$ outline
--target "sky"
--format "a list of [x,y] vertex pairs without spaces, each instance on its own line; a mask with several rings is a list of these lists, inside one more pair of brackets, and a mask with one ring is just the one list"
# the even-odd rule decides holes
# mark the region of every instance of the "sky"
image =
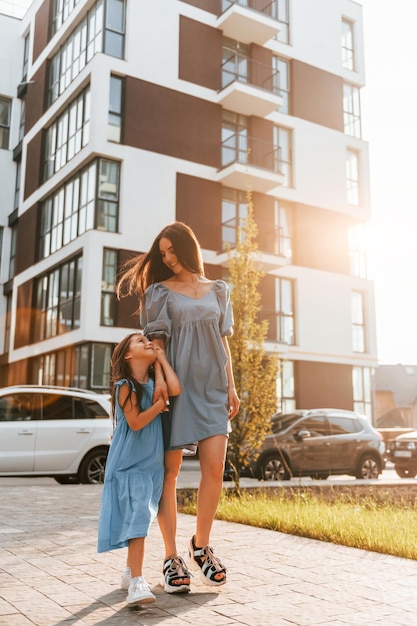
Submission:
[[[417,364],[417,129],[417,38],[414,33],[417,22],[417,0],[356,0],[363,6],[366,85],[361,94],[363,140],[369,141],[371,185],[371,202],[372,214],[369,247],[369,278],[374,281],[377,333],[378,363]],[[29,6],[31,0],[0,0],[0,11],[12,10],[17,17],[21,17],[23,8]]]

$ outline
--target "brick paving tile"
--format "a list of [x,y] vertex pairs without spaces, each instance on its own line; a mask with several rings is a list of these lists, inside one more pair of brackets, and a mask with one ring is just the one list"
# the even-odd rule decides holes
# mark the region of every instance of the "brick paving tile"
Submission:
[[[417,562],[226,522],[215,521],[211,543],[228,567],[228,583],[223,587],[215,588],[203,586],[197,574],[192,578],[191,593],[183,595],[165,594],[161,585],[162,543],[158,527],[154,525],[146,544],[145,575],[157,598],[155,604],[146,608],[129,608],[125,606],[126,592],[119,589],[120,572],[125,563],[126,549],[98,555],[96,549],[97,522],[101,490],[98,486],[48,484],[37,485],[0,484],[0,626],[183,626],[373,626],[415,626],[417,622]],[[194,516],[179,515],[178,544],[183,555],[195,525]]]

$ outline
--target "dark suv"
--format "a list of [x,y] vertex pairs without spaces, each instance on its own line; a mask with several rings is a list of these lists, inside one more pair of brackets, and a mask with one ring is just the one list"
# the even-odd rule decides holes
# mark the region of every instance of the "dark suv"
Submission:
[[389,442],[389,451],[388,458],[394,465],[396,473],[402,478],[414,478],[417,474],[417,430],[399,435],[393,440]]
[[384,468],[384,459],[385,445],[382,435],[371,426],[366,417],[351,411],[334,409],[317,409],[313,410],[298,410],[288,414],[275,414],[272,419],[272,434],[267,436],[261,448],[260,453],[243,472],[262,480],[287,480],[293,477],[309,476],[313,478],[324,479],[331,475],[352,475],[359,479],[376,479]]

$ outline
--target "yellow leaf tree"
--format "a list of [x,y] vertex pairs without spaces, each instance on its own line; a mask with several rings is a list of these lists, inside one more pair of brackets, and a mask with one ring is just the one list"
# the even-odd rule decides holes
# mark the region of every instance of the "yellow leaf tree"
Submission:
[[259,321],[261,306],[261,295],[258,289],[260,281],[264,274],[261,268],[258,250],[258,229],[253,215],[254,209],[251,191],[247,190],[247,217],[244,224],[238,227],[236,246],[234,250],[229,249],[229,276],[231,287],[231,298],[234,314],[234,332],[229,341],[236,387],[241,403],[239,413],[232,421],[232,431],[229,438],[229,464],[236,489],[240,490],[240,481],[239,470],[248,465],[249,458],[254,456],[261,446],[266,435],[271,432],[271,417],[276,410],[277,394],[278,354],[266,354],[264,344],[267,336],[268,324],[267,320]]

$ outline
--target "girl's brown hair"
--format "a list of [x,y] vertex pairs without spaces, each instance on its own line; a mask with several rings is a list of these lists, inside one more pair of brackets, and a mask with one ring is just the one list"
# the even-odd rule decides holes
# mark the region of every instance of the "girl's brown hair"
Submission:
[[142,386],[132,375],[130,364],[130,361],[125,358],[127,352],[129,351],[131,339],[139,333],[142,334],[141,331],[137,331],[128,335],[117,344],[113,351],[111,359],[111,381],[112,385],[111,392],[111,401],[113,416],[115,416],[116,392],[116,388],[115,383],[122,379],[127,379],[134,386],[128,385],[129,389],[128,394],[125,401],[121,407],[123,410],[129,399],[132,403],[132,399],[133,388],[136,393],[136,406],[140,412],[140,404],[142,396]]
[[147,253],[134,257],[125,263],[122,267],[116,290],[118,298],[134,294],[138,295],[141,302],[145,291],[150,285],[165,280],[173,275],[173,271],[164,264],[159,247],[160,239],[165,238],[170,240],[178,260],[184,268],[199,275],[204,276],[204,269],[200,245],[194,233],[189,226],[181,222],[175,222],[164,227],[155,239],[150,249]]

